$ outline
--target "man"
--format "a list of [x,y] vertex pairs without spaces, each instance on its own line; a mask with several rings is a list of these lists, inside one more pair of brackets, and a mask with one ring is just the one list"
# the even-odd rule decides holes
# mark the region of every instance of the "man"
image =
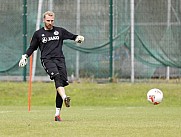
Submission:
[[63,40],[70,39],[68,40],[73,40],[78,43],[82,43],[84,41],[84,37],[82,36],[73,34],[67,31],[66,29],[59,27],[54,26],[54,21],[55,15],[52,11],[48,11],[43,14],[43,17],[44,27],[41,28],[34,33],[29,47],[25,53],[22,57],[19,63],[19,67],[23,67],[27,64],[27,60],[29,56],[31,56],[32,53],[39,48],[41,52],[41,61],[42,65],[47,73],[50,77],[51,80],[54,80],[56,89],[56,106],[55,121],[61,121],[60,115],[60,111],[62,107],[63,101],[64,101],[66,107],[70,107],[70,97],[66,96],[64,87],[68,85],[67,74],[65,60],[62,49],[63,41]]

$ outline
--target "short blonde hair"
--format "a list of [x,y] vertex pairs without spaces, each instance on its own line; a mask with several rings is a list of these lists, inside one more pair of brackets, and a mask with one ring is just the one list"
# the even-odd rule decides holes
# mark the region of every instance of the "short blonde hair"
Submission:
[[43,17],[44,19],[46,15],[53,16],[55,16],[54,12],[50,11],[46,11],[43,15]]

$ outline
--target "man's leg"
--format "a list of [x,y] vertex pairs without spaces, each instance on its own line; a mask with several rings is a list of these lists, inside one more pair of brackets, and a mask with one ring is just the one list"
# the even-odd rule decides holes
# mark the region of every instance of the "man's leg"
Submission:
[[56,92],[56,110],[55,117],[55,121],[62,121],[62,119],[60,117],[60,112],[62,107],[63,101],[63,100],[59,93],[58,92],[57,90]]
[[[67,97],[65,93],[64,86],[67,86],[68,84],[66,76],[66,69],[63,69],[64,72],[63,73],[63,77],[61,77],[62,75],[60,76],[61,71],[59,72],[57,65],[57,64],[61,64],[61,62],[55,63],[57,61],[47,60],[42,60],[42,65],[47,73],[49,74],[51,80],[54,80],[56,89],[57,90],[56,101],[56,106],[55,121],[60,121],[60,111],[62,107],[63,99],[64,101],[66,106],[69,107],[70,107],[70,97]],[[62,68],[61,66],[59,69],[62,70]]]
[[70,107],[70,97],[68,96],[66,96],[65,92],[64,87],[59,87],[57,88],[56,101],[56,110],[55,117],[55,121],[62,121],[62,119],[60,117],[60,112],[62,107],[63,101],[64,99],[64,102],[66,106],[66,107]]
[[65,91],[64,87],[59,87],[58,86],[57,91],[62,98],[64,100],[66,97]]
[[67,81],[67,83],[61,79],[60,75],[58,74],[54,76],[55,86],[58,92],[64,101],[64,102],[66,106],[66,107],[70,107],[70,97],[66,96],[64,86],[69,84],[68,83]]
[[70,97],[68,96],[66,96],[64,87],[58,87],[57,90],[60,95],[64,101],[64,102],[66,106],[66,107],[70,107]]
[[66,95],[64,87],[68,85],[69,85],[68,79],[67,78],[67,74],[65,62],[64,60],[56,60],[55,63],[56,61],[57,68],[59,72],[59,75],[55,77],[55,80],[57,84],[56,83],[56,88],[58,92],[64,101],[64,102],[66,106],[66,107],[70,107],[70,97],[66,96]]
[[64,81],[62,81],[59,73],[56,74],[58,75],[54,75],[55,86],[57,91],[56,100],[56,115],[58,116],[55,116],[55,121],[61,121],[60,115],[60,111],[62,106],[63,100],[64,102],[66,106],[66,107],[70,107],[70,97],[66,96],[64,86],[63,88],[64,84],[65,86]]

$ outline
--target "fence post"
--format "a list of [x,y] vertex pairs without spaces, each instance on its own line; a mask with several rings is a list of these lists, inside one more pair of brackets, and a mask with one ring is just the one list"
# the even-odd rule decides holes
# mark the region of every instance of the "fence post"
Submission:
[[[23,3],[23,40],[24,52],[24,54],[27,48],[27,0],[24,0]],[[23,70],[23,81],[26,81],[26,69],[27,71],[26,65]]]
[[131,81],[133,84],[135,79],[134,68],[134,36],[135,38],[134,33],[134,13],[135,15],[134,10],[134,0],[130,0],[131,16],[130,14],[131,18],[130,17],[131,21]]
[[109,65],[110,69],[109,67],[110,78],[110,82],[114,81],[113,80],[113,75],[112,77],[113,73],[113,0],[109,0],[109,21],[110,19],[109,25],[109,29],[110,33],[109,31],[110,35],[109,37],[110,45],[110,54],[109,52],[110,60],[110,67]]

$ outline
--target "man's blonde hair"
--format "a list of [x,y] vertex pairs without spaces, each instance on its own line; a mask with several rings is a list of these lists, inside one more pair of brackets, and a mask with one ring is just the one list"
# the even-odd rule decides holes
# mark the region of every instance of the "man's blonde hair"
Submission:
[[43,15],[43,17],[44,19],[46,15],[53,16],[55,16],[54,12],[50,11],[46,11]]

